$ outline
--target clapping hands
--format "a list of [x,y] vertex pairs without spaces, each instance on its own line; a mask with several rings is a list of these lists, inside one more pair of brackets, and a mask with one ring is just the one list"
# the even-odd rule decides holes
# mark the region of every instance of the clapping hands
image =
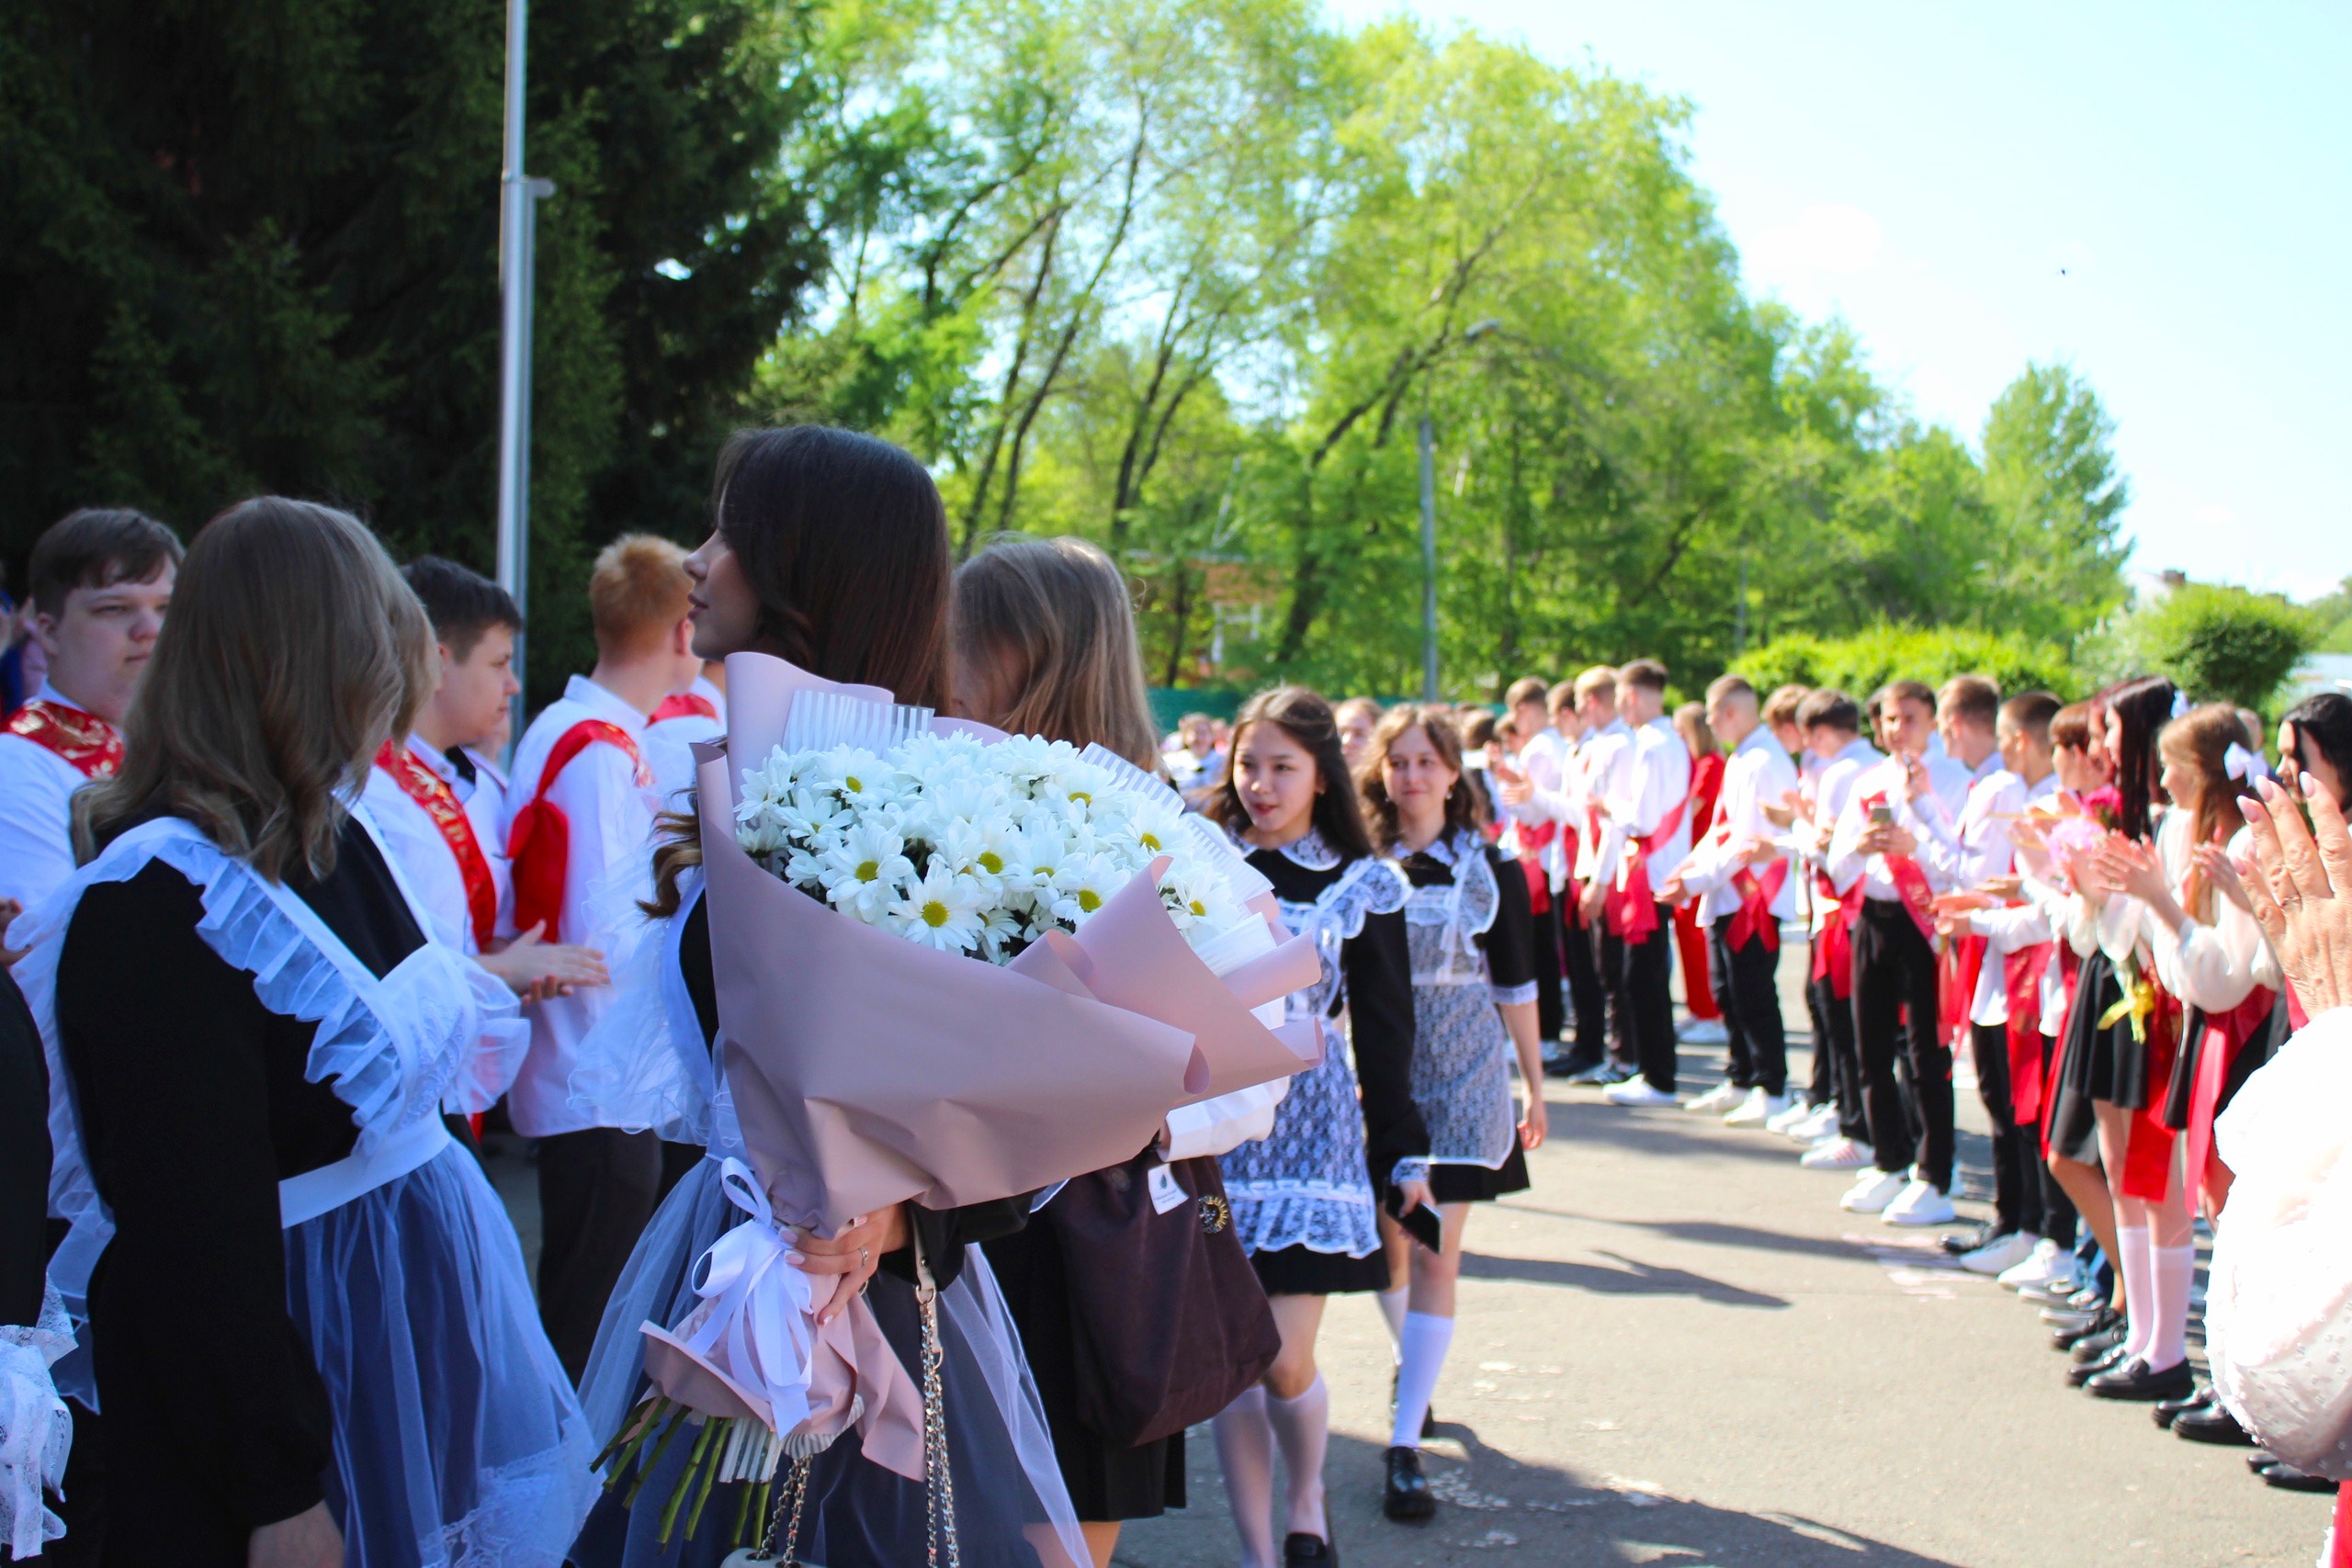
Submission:
[[2311,1018],[2352,1001],[2352,837],[2337,802],[2305,778],[2301,794],[2312,821],[2307,828],[2295,795],[2267,778],[2256,784],[2260,798],[2242,801],[2254,849],[2253,860],[2236,864],[2255,917],[2278,955],[2287,978]]

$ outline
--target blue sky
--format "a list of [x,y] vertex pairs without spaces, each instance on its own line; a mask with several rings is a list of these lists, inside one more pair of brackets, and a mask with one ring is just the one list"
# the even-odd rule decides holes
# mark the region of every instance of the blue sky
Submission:
[[1975,437],[1991,400],[2028,360],[2064,360],[2090,380],[2118,423],[2117,455],[2133,492],[2123,527],[2137,540],[2132,564],[2312,597],[2352,573],[2352,3],[2218,5],[1808,0],[1326,0],[1336,18],[1355,23],[1407,10],[1442,28],[1467,24],[1561,62],[1593,63],[1692,102],[1691,165],[1740,252],[1748,286],[1814,318],[1843,314],[1919,415]]

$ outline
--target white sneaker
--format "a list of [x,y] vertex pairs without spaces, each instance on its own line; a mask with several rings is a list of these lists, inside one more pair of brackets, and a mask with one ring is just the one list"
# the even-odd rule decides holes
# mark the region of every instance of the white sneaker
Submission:
[[2074,1277],[2072,1253],[2053,1241],[2046,1238],[2038,1242],[2028,1258],[1999,1274],[1996,1281],[2006,1289],[2016,1291],[2052,1284],[2062,1280],[2071,1282]]
[[1683,1103],[1685,1109],[1693,1112],[1720,1114],[1743,1103],[1747,1092],[1725,1080],[1715,1088]]
[[2030,1259],[2042,1244],[2041,1238],[2024,1232],[2014,1232],[1996,1238],[1961,1257],[1961,1266],[1972,1273],[1998,1276]]
[[1857,1169],[1873,1163],[1874,1152],[1870,1145],[1841,1135],[1834,1135],[1801,1155],[1799,1163],[1806,1168],[1838,1170]]
[[1859,1179],[1840,1200],[1840,1207],[1850,1213],[1881,1213],[1906,1190],[1906,1179],[1901,1173],[1879,1170],[1873,1167],[1863,1171]]
[[1806,1115],[1785,1129],[1786,1135],[1796,1141],[1812,1144],[1839,1135],[1839,1113],[1836,1102],[1828,1102],[1814,1109]]
[[1767,1125],[1770,1119],[1784,1112],[1787,1107],[1785,1097],[1770,1096],[1760,1087],[1751,1089],[1742,1102],[1724,1117],[1724,1126],[1736,1128],[1762,1127]]
[[1783,1109],[1765,1122],[1766,1131],[1785,1134],[1797,1124],[1812,1117],[1817,1109],[1810,1104],[1803,1095],[1792,1095],[1786,1100]]
[[1675,1107],[1679,1102],[1673,1093],[1654,1088],[1645,1077],[1635,1077],[1611,1086],[1603,1091],[1602,1098],[1610,1103],[1626,1107]]
[[1948,1195],[1922,1179],[1911,1180],[1885,1207],[1881,1215],[1883,1223],[1894,1225],[1918,1226],[1950,1224],[1957,1219],[1957,1213]]
[[1679,1032],[1679,1038],[1681,1042],[1701,1044],[1717,1044],[1728,1043],[1728,1032],[1721,1020],[1702,1020],[1693,1018]]

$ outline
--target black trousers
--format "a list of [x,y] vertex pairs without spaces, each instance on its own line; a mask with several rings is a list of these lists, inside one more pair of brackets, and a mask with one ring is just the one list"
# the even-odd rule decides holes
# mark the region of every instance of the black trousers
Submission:
[[[1563,1037],[1572,1042],[1564,1058],[1568,1071],[1577,1072],[1601,1066],[1610,1055],[1611,993],[1604,981],[1599,930],[1584,921],[1577,901],[1578,889],[1572,884],[1555,896],[1568,1009],[1573,1021],[1564,1021]],[[1572,1021],[1573,1036],[1566,1034],[1566,1024]]]
[[1670,1094],[1676,1088],[1677,1056],[1670,981],[1675,952],[1670,907],[1659,905],[1656,929],[1639,942],[1619,940],[1621,987],[1635,1059],[1640,1074],[1653,1088]]
[[1865,1145],[1871,1140],[1867,1111],[1867,1090],[1861,1066],[1851,998],[1838,998],[1831,979],[1825,977],[1808,982],[1808,998],[1816,1018],[1815,1089],[1817,1102],[1836,1101],[1840,1134]]
[[[1894,1172],[1914,1164],[1918,1177],[1948,1193],[1951,1190],[1954,1143],[1954,1107],[1951,1050],[1939,1037],[1936,953],[1900,904],[1889,900],[1865,899],[1851,937],[1854,955],[1853,1011],[1865,1089],[1868,1121],[1878,1169]],[[1895,1073],[1898,1055],[1908,1065],[1917,1120],[1912,1122]]]
[[537,1280],[542,1323],[568,1374],[577,1382],[583,1371],[609,1297],[662,1190],[664,1148],[657,1134],[600,1128],[543,1137],[537,1145],[542,1233]]
[[1973,1024],[1971,1035],[1981,1100],[1992,1128],[1990,1142],[1994,1169],[1996,1221],[1991,1234],[1996,1236],[2020,1232],[2037,1236],[2045,1235],[2042,1198],[2045,1175],[2039,1155],[2039,1124],[2016,1125],[2007,1027]]
[[1539,1040],[1547,1061],[1556,1055],[1555,1043],[1562,1038],[1564,1021],[1562,990],[1563,959],[1556,899],[1551,908],[1532,917],[1532,942]]
[[1764,931],[1753,932],[1745,945],[1736,950],[1731,946],[1731,930],[1736,914],[1718,918],[1709,930],[1710,987],[1726,1028],[1730,1082],[1741,1089],[1762,1088],[1769,1096],[1783,1097],[1787,1089],[1786,1038],[1777,987],[1778,937],[1769,948]]

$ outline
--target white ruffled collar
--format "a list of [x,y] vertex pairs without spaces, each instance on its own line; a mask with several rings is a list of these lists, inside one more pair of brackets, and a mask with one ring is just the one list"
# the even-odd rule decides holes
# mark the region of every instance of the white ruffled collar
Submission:
[[1227,827],[1227,837],[1244,858],[1261,852],[1279,853],[1303,869],[1314,872],[1327,872],[1340,867],[1347,858],[1326,840],[1318,829],[1312,828],[1300,838],[1272,850],[1253,843],[1239,830]]

